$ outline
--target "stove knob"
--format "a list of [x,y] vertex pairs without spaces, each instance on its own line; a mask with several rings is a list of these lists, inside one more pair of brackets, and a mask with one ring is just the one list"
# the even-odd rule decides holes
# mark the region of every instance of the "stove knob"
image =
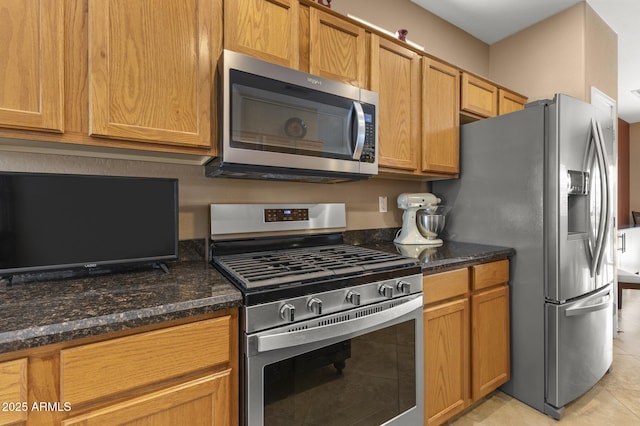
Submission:
[[401,293],[407,295],[409,295],[411,291],[411,284],[405,281],[399,281],[397,284],[397,290]]
[[380,295],[390,299],[393,297],[393,286],[392,286],[388,284],[382,284],[379,288],[378,290]]
[[292,305],[287,303],[282,306],[281,307],[279,313],[280,311],[280,317],[284,320],[289,322],[293,322],[295,318],[295,307]]
[[315,314],[320,315],[322,314],[322,301],[317,298],[313,298],[307,301],[307,309],[311,312]]
[[360,293],[353,291],[349,291],[346,296],[346,300],[353,305],[358,306],[360,305],[361,301],[361,297]]

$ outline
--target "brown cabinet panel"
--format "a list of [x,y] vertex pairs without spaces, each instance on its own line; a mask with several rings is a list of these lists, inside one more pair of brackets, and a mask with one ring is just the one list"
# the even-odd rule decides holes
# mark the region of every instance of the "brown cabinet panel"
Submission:
[[507,284],[472,295],[471,301],[472,347],[472,368],[472,399],[475,401],[485,396],[510,379],[509,311],[509,290]]
[[498,104],[497,100],[498,90],[496,86],[480,78],[474,76],[462,71],[461,78],[461,110],[467,112],[474,114],[481,117],[493,117],[497,115],[497,108]]
[[378,137],[379,143],[378,158],[379,166],[410,171],[418,170],[419,148],[419,134],[420,130],[419,115],[420,83],[419,79],[420,67],[420,57],[414,52],[373,34],[371,40],[371,89],[379,94],[379,110]]
[[177,2],[149,2],[141,0],[92,0],[89,4],[90,135],[196,148],[211,148],[211,103],[213,76],[211,48],[218,36],[219,28],[214,28],[213,0],[192,0]]
[[294,68],[298,68],[298,20],[299,6],[297,0],[233,0],[224,2],[224,42],[225,48],[249,55],[278,64]]
[[522,110],[527,101],[527,98],[517,94],[501,88],[498,91],[498,114],[505,114],[516,111]]
[[469,299],[465,298],[425,308],[424,313],[424,342],[425,414],[425,425],[439,425],[454,415],[463,411],[467,404],[469,390]]
[[27,398],[27,358],[0,363],[0,405],[0,426],[8,425],[23,424],[27,421],[28,414],[30,407]]
[[345,82],[360,87],[365,87],[365,32],[364,28],[314,7],[309,9],[309,44],[310,54],[309,63],[310,73],[335,80]]
[[422,171],[455,174],[459,173],[459,105],[460,91],[459,70],[443,63],[424,57],[422,68],[423,89],[422,98],[423,111],[422,150]]
[[509,261],[505,259],[500,261],[493,262],[477,265],[472,267],[472,286],[473,290],[477,290],[490,287],[496,285],[506,283],[509,281]]
[[423,297],[425,305],[435,302],[441,301],[458,296],[466,295],[469,290],[469,272],[468,268],[461,269],[429,275],[423,277]]
[[230,316],[223,317],[120,338],[63,350],[60,356],[61,392],[62,400],[75,405],[158,382],[228,362],[231,353],[229,345],[230,333]]
[[60,132],[64,129],[64,0],[31,0],[9,1],[0,1],[0,127],[42,130]]
[[62,422],[62,426],[80,426],[127,424],[134,425],[199,425],[230,426],[229,400],[231,391],[230,380],[231,371],[227,370],[222,372],[119,403],[66,420]]

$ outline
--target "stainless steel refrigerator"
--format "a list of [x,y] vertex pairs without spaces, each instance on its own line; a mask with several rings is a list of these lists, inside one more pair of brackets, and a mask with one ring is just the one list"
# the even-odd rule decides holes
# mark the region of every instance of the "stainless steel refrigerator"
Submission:
[[432,183],[432,192],[443,199],[443,204],[450,206],[443,235],[446,239],[514,247],[516,252],[510,266],[511,352],[511,379],[501,390],[558,420],[565,405],[582,395],[601,379],[612,364],[615,219],[614,215],[616,178],[614,128],[612,120],[591,105],[566,95],[557,94],[553,100],[532,102],[524,110],[461,126],[461,175],[459,179]]

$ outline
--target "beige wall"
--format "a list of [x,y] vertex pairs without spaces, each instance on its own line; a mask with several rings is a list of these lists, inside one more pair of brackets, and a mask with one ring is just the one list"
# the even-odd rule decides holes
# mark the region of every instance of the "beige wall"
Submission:
[[[598,63],[592,53],[607,48],[612,41],[605,28],[603,39],[601,22],[589,12],[583,3],[491,47],[407,0],[333,0],[332,9],[345,15],[350,13],[391,31],[403,28],[409,29],[408,39],[424,46],[427,52],[469,71],[486,76],[533,99],[552,96],[557,90],[584,98],[589,81],[597,81],[601,90],[615,99],[616,93],[609,93],[609,69],[598,67],[585,73],[585,64]],[[215,202],[344,202],[347,206],[347,229],[370,229],[401,226],[401,212],[396,206],[395,198],[402,192],[421,192],[429,190],[428,183],[377,178],[364,182],[331,185],[218,179],[204,178],[203,167],[129,160],[11,152],[0,151],[0,170],[175,177],[180,180],[180,239],[203,238],[208,236],[208,204]],[[381,194],[388,198],[388,213],[378,213],[378,198]],[[640,208],[640,195],[632,199],[632,207]],[[635,143],[636,158],[640,160],[640,142]],[[585,51],[584,44],[588,43],[595,48]],[[636,141],[640,140],[639,131],[636,127]]]
[[555,93],[561,92],[589,102],[592,84],[613,99],[617,99],[617,36],[591,8],[587,3],[583,2],[492,45],[490,49],[490,78],[529,97],[529,100],[552,98]]
[[[376,178],[367,181],[333,184],[294,183],[227,179],[213,179],[205,177],[203,167],[197,166],[114,159],[11,152],[0,151],[0,171],[27,171],[61,173],[97,174],[178,178],[180,206],[179,239],[206,238],[209,234],[208,205],[212,203],[289,202],[346,202],[348,229],[370,229],[396,227],[401,226],[401,210],[397,209],[396,198],[401,192],[424,192],[428,188],[426,183],[391,180]],[[388,198],[388,213],[378,213],[378,199],[381,195]]]
[[640,123],[635,123],[630,125],[629,162],[629,181],[630,203],[630,209],[634,211],[640,211],[640,167],[637,166],[640,164]]
[[407,0],[332,0],[331,9],[343,15],[351,14],[392,32],[402,28],[407,29],[409,40],[425,47],[426,52],[459,67],[483,76],[488,76],[489,70],[489,46],[466,32]]

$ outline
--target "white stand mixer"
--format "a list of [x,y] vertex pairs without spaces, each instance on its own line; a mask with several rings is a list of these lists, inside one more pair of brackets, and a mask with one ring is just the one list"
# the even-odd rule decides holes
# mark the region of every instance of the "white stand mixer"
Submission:
[[403,221],[403,225],[393,242],[402,245],[426,245],[431,246],[444,244],[441,239],[429,239],[423,236],[417,227],[416,212],[420,209],[429,206],[434,206],[440,203],[441,199],[430,193],[403,193],[398,196],[397,201],[398,208],[405,210],[402,217]]

